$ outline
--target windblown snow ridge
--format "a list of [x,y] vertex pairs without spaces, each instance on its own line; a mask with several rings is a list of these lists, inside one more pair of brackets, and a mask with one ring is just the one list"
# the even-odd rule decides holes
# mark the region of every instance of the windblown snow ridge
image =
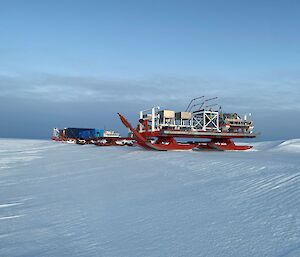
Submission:
[[278,145],[274,150],[278,150],[292,152],[296,152],[300,153],[300,139],[291,139],[293,140],[288,140]]
[[289,139],[291,140],[281,141],[268,141],[258,142],[251,144],[254,146],[254,150],[261,151],[279,151],[293,153],[291,152],[299,153],[300,151],[300,139]]

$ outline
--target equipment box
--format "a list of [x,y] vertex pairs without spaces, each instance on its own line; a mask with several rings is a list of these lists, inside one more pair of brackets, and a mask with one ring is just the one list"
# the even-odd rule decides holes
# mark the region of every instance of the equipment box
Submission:
[[179,119],[186,120],[190,120],[192,116],[190,112],[176,112],[175,116],[176,120],[181,120]]
[[163,111],[159,111],[158,114],[162,117],[160,118],[173,119],[175,116],[175,112],[171,110],[161,110]]

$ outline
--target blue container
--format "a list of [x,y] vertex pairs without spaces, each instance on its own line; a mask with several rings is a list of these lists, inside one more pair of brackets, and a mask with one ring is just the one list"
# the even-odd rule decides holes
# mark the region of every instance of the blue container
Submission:
[[104,130],[102,129],[95,129],[95,137],[100,138],[98,137],[103,137],[104,135]]
[[79,138],[86,139],[90,139],[95,137],[95,129],[85,128],[67,128],[66,130],[65,128],[65,133],[68,138],[75,138],[75,139]]
[[95,138],[95,129],[89,129],[81,131],[79,133],[79,138],[86,139],[91,139]]

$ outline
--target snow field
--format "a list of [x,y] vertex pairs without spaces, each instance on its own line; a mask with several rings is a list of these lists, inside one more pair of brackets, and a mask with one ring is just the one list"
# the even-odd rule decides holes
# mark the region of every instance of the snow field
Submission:
[[104,147],[71,145],[48,141],[0,139],[0,256],[251,256],[300,256],[300,157],[299,152],[300,140],[296,139],[283,142],[263,142],[255,143],[255,151],[239,152],[162,152],[146,151],[136,147]]

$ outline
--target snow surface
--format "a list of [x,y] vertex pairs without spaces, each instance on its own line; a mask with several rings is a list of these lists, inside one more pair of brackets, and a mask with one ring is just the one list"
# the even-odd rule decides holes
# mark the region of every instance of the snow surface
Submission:
[[136,147],[110,147],[82,146],[46,141],[1,139],[0,144],[0,256],[166,256],[300,256],[300,139],[283,142],[265,142],[255,143],[256,151],[238,152],[164,152],[146,151]]

